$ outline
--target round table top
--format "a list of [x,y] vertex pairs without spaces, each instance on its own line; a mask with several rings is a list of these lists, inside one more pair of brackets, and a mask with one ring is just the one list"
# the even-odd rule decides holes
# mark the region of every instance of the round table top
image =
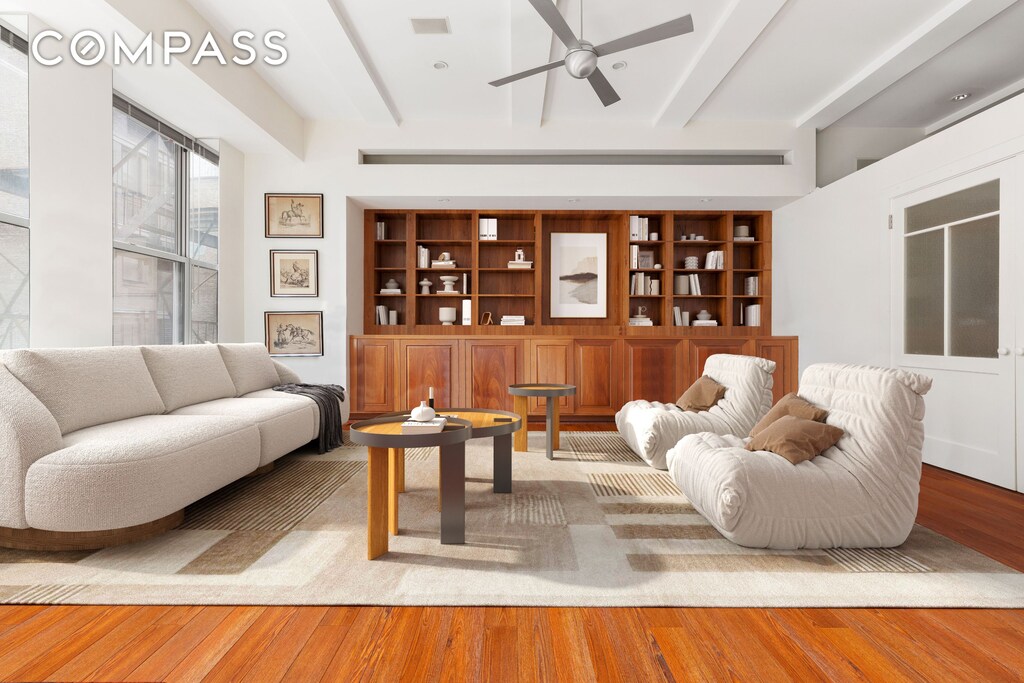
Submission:
[[541,383],[533,384],[517,384],[509,386],[509,394],[517,396],[550,397],[555,397],[575,395],[576,389],[575,385]]
[[[519,430],[522,425],[521,417],[516,413],[498,410],[470,408],[446,408],[438,411],[438,415],[465,421],[471,424],[472,430],[471,439],[496,436],[513,433]],[[385,417],[409,416],[409,411],[398,413],[390,413]]]
[[403,422],[407,421],[407,414],[393,414],[353,423],[350,427],[349,439],[354,443],[370,447],[387,448],[410,448],[454,445],[466,441],[474,436],[471,422],[449,416],[447,427],[441,432],[422,434],[403,434],[401,430]]

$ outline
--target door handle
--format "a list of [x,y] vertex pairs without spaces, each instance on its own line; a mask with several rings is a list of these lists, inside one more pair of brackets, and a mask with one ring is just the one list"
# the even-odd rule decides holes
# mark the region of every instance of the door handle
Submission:
[[997,350],[998,355],[1004,356],[1009,355],[1010,351],[1008,348],[1004,347],[998,347]]
[[1015,353],[1019,356],[1024,356],[1024,347],[1018,347],[1015,349]]

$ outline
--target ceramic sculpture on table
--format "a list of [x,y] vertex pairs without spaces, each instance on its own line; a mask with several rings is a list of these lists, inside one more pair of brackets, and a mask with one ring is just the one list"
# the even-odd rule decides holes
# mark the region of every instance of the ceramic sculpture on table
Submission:
[[713,316],[706,310],[702,309],[696,316],[697,319],[703,321],[710,320]]
[[454,286],[459,279],[458,276],[445,275],[447,276],[441,276],[440,279],[444,284],[444,288],[441,293],[457,293]]
[[430,294],[430,288],[433,284],[430,280],[425,278],[418,283],[421,289],[421,294]]
[[391,290],[400,290],[400,285],[394,278],[390,278],[385,284],[384,288]]
[[434,419],[436,412],[428,403],[428,401],[421,401],[420,405],[411,411],[411,419],[418,422],[428,422]]

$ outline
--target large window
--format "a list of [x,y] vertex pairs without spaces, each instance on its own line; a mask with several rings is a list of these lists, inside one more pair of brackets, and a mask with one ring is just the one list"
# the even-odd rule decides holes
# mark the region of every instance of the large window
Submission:
[[24,347],[29,345],[29,184],[28,99],[28,61],[26,40],[0,24],[0,349]]
[[219,172],[217,154],[115,95],[113,135],[114,270],[113,341],[114,345],[204,343],[218,341],[218,308]]

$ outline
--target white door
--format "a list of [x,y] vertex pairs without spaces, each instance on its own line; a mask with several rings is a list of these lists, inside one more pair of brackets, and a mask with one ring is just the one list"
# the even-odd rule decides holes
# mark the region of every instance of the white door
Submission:
[[926,398],[924,461],[1013,490],[1017,488],[1016,381],[1017,347],[1024,345],[1024,336],[1016,343],[1015,289],[1013,227],[1022,225],[1013,188],[1018,187],[1018,161],[1010,159],[895,198],[892,202],[894,270],[893,341],[894,365],[931,376],[934,386]]

